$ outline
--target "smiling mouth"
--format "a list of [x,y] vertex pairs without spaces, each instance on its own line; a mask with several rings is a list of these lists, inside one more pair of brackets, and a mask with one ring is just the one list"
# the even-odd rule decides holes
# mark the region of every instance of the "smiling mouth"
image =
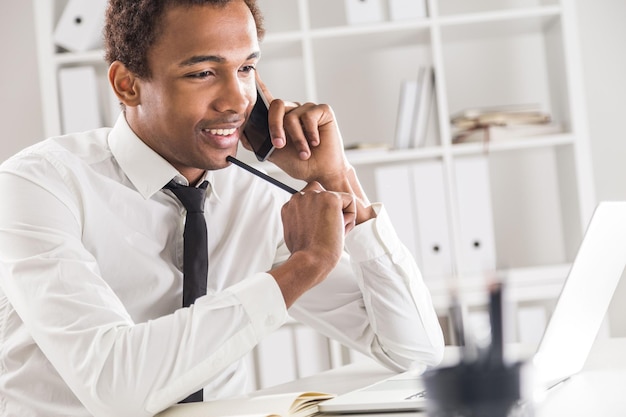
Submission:
[[229,136],[235,133],[237,129],[236,128],[232,128],[230,129],[204,129],[204,130],[212,135],[225,136]]

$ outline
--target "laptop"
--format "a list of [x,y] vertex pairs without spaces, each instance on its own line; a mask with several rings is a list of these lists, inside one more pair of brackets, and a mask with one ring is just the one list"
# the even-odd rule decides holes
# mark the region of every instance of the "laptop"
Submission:
[[[538,387],[547,389],[577,373],[582,369],[601,326],[614,292],[626,265],[626,202],[602,202],[596,208],[545,331],[533,358],[535,378]],[[409,371],[391,377],[366,387],[341,395],[319,404],[319,411],[330,413],[363,413],[422,410],[426,408],[424,386],[419,376]]]

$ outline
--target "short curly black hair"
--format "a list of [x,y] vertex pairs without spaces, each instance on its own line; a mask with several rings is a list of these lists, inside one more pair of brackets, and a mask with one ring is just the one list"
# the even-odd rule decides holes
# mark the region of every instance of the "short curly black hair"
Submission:
[[[110,64],[115,61],[120,61],[131,71],[139,77],[149,79],[152,74],[148,63],[148,52],[160,33],[161,22],[166,9],[173,6],[190,6],[203,5],[224,6],[234,0],[110,0],[107,8],[105,25],[103,31],[105,47],[105,60]],[[258,6],[256,0],[243,0],[250,10],[255,21],[259,40],[264,36],[263,18]]]

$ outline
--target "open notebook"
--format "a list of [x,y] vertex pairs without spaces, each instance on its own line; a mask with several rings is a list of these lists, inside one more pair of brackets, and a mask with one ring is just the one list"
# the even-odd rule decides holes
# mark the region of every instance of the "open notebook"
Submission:
[[[594,213],[585,235],[533,360],[537,382],[543,387],[548,388],[578,372],[582,369],[594,342],[626,263],[626,202],[604,202],[599,204]],[[419,376],[404,373],[379,382],[367,387],[341,395],[320,404],[319,408],[321,412],[344,413],[420,410],[426,407],[423,384]]]
[[211,401],[179,404],[175,405],[160,413],[155,417],[207,417],[211,416],[230,417],[310,417],[318,413],[317,404],[321,401],[334,397],[330,394],[311,392],[296,392],[252,397],[233,398]]

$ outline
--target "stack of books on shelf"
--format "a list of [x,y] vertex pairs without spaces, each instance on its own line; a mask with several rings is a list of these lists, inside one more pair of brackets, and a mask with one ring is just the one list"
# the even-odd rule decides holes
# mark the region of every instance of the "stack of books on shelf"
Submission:
[[431,67],[420,67],[416,78],[403,81],[400,93],[400,98],[397,115],[397,120],[394,144],[394,149],[403,149],[416,148],[424,145],[427,135],[430,112],[434,102],[433,98],[434,76],[433,71]]
[[453,115],[451,119],[453,143],[484,142],[489,142],[559,133],[563,130],[561,125],[552,121],[550,114],[543,111],[537,105],[513,105],[487,108],[480,108],[465,110]]

